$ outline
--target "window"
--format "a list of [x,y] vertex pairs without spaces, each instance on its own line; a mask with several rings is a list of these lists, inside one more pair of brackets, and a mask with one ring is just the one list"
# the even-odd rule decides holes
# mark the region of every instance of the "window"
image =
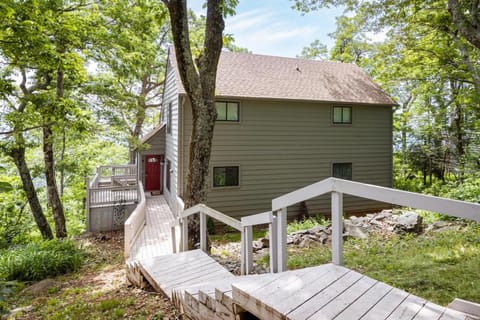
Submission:
[[333,107],[333,123],[336,124],[351,124],[352,122],[352,107],[342,106],[337,106]]
[[332,170],[332,175],[333,177],[347,180],[352,180],[352,163],[333,163]]
[[219,121],[227,121],[238,122],[239,120],[239,103],[237,102],[217,101],[215,104],[217,113],[217,117],[216,120]]
[[171,164],[170,160],[167,160],[166,169],[166,187],[169,192],[170,190],[171,173],[170,171],[171,169]]
[[228,166],[226,167],[213,167],[213,187],[220,187],[239,186],[239,166]]
[[172,104],[171,101],[168,105],[167,125],[167,133],[171,134],[172,128]]

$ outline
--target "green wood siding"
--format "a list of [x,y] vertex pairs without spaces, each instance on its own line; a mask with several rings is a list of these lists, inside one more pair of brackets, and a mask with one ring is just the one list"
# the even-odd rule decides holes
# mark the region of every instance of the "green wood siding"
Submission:
[[[210,168],[214,166],[240,166],[240,183],[239,187],[213,188],[211,176],[209,180],[208,206],[235,217],[258,213],[271,209],[271,199],[331,176],[333,162],[351,162],[353,169],[353,180],[384,186],[391,186],[392,176],[392,107],[357,105],[352,106],[352,125],[332,125],[332,104],[281,101],[277,102],[246,100],[240,100],[240,119],[239,123],[216,122]],[[346,197],[345,210],[354,212],[384,206],[370,201]],[[188,156],[191,122],[190,106],[186,105],[184,109],[183,154]],[[329,196],[324,198],[306,203],[310,214],[329,213]],[[182,157],[186,168],[188,158]]]

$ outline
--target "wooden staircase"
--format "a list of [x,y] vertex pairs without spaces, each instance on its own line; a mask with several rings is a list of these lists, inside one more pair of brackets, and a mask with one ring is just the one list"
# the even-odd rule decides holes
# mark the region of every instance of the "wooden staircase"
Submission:
[[134,265],[157,292],[163,293],[171,299],[175,306],[187,319],[202,320],[216,319],[220,320],[257,319],[289,319],[293,320],[314,319],[341,319],[350,320],[354,319],[413,320],[466,320],[479,318],[453,309],[440,306],[344,267],[330,264],[272,274],[235,276],[201,250],[193,250],[170,255],[160,256],[139,260]]

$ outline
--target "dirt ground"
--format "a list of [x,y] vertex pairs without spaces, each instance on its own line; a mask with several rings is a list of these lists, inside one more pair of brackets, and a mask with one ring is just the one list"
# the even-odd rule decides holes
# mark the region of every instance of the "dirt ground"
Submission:
[[17,310],[3,317],[9,319],[82,319],[177,319],[176,312],[167,298],[151,290],[141,290],[127,285],[123,254],[123,232],[110,232],[97,234],[85,234],[77,238],[78,243],[86,250],[87,256],[84,266],[77,272],[46,280],[39,283],[30,284],[18,294],[11,299],[11,310]]

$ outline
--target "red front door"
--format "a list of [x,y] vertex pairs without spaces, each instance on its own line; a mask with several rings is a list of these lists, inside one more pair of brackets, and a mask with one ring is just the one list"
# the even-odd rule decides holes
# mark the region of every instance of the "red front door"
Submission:
[[156,190],[154,191],[161,190],[161,181],[161,155],[147,155],[145,158],[145,190],[147,191]]

